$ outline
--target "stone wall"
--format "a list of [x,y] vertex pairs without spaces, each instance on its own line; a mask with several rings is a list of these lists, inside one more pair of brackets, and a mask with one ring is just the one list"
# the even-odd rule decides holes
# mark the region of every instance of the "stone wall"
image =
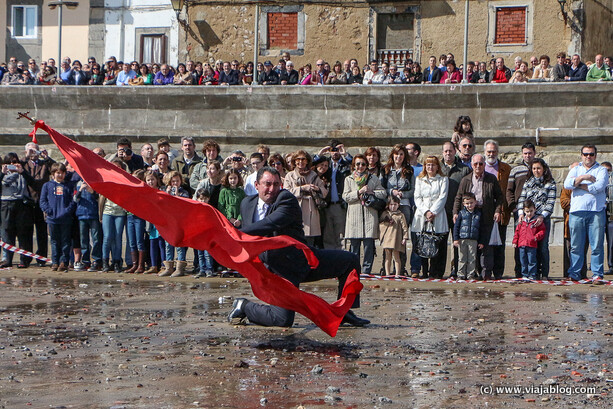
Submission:
[[508,85],[434,85],[290,87],[178,87],[153,87],[25,86],[3,87],[0,96],[0,135],[4,144],[23,133],[29,127],[14,120],[17,111],[28,111],[69,135],[84,140],[105,140],[119,136],[148,137],[192,135],[201,138],[213,136],[229,143],[266,141],[283,145],[317,146],[323,138],[337,137],[352,140],[352,145],[387,145],[412,139],[426,145],[438,145],[442,139],[449,137],[458,115],[471,115],[479,141],[494,137],[507,146],[521,145],[525,139],[535,140],[537,128],[546,128],[539,131],[540,144],[561,149],[588,141],[610,143],[608,139],[613,133],[613,116],[610,109],[613,104],[613,83],[532,83]]

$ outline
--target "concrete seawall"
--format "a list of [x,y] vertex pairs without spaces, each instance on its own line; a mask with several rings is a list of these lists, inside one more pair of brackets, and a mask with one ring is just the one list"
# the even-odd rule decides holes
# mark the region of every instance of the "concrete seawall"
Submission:
[[15,120],[17,111],[27,111],[76,140],[92,142],[110,142],[121,136],[150,141],[163,136],[179,137],[189,135],[199,138],[214,137],[224,144],[247,144],[263,142],[275,145],[304,146],[321,146],[323,138],[340,137],[352,146],[389,146],[412,139],[425,146],[440,145],[442,138],[449,138],[458,115],[470,115],[479,141],[494,137],[504,146],[519,146],[528,138],[534,141],[539,127],[539,143],[548,146],[575,146],[586,141],[609,145],[613,131],[613,83],[532,83],[507,85],[403,86],[248,87],[239,86],[225,87],[169,86],[165,87],[21,86],[5,86],[0,88],[0,132],[1,144],[21,143],[23,135],[31,130],[28,122]]

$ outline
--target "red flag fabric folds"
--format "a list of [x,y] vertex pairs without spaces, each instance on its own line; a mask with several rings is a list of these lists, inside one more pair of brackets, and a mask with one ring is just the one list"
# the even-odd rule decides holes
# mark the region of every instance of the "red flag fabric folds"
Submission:
[[308,318],[330,336],[335,336],[344,316],[363,287],[356,272],[352,272],[346,282],[340,299],[330,304],[318,296],[300,290],[287,280],[268,271],[257,255],[265,251],[291,246],[301,249],[312,267],[318,266],[318,261],[308,246],[287,236],[269,237],[257,237],[248,235],[236,230],[224,216],[211,206],[188,199],[172,196],[162,191],[151,188],[136,178],[46,125],[43,121],[37,121],[31,135],[34,139],[37,130],[41,129],[48,133],[61,152],[76,171],[94,190],[133,214],[154,224],[164,239],[174,246],[206,250],[223,265],[236,270],[248,279],[256,297],[267,303],[298,312]]

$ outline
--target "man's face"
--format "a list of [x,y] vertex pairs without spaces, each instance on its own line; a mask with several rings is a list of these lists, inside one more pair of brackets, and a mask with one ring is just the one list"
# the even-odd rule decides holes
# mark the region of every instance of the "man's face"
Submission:
[[535,57],[531,57],[530,62],[532,68],[536,67],[538,64],[538,59]]
[[270,73],[271,72],[273,67],[271,66],[273,65],[268,65],[267,63],[264,67],[265,71],[268,73]]
[[48,59],[48,65],[52,67],[55,67],[55,60],[53,59]]
[[224,62],[223,66],[223,70],[227,73],[230,72],[231,68],[230,63],[228,62]]
[[609,57],[605,57],[607,58],[604,58],[604,62],[607,66],[611,67],[611,59]]
[[318,59],[316,63],[318,70],[322,71],[324,69],[323,64],[324,66],[324,61],[322,59]]
[[533,149],[529,148],[523,148],[522,150],[522,154],[523,160],[526,164],[530,164],[533,160],[535,156],[535,152]]
[[293,64],[286,64],[286,70],[287,72],[291,72],[294,68]]
[[152,145],[148,144],[145,144],[141,149],[141,154],[144,158],[149,159],[151,159],[153,156],[153,149]]
[[412,143],[408,144],[407,143],[406,147],[410,161],[417,159],[418,155],[419,157],[419,152],[417,151]]
[[450,163],[454,162],[455,158],[456,150],[453,144],[451,143],[446,143],[443,147],[443,154],[444,162],[446,163]]
[[123,159],[130,159],[132,156],[132,154],[128,155],[127,152],[128,150],[129,152],[130,148],[128,145],[117,145],[117,156]]
[[26,147],[26,157],[32,161],[36,161],[37,160],[39,155],[38,153],[39,149],[38,145],[33,143],[29,143]]
[[213,148],[207,148],[205,151],[206,156],[208,161],[213,160],[217,159],[218,153],[217,149]]
[[484,172],[485,167],[485,163],[484,159],[482,155],[474,155],[471,162],[474,174],[478,177],[480,177]]
[[497,60],[496,58],[496,67],[498,70],[502,70],[504,66],[504,60],[502,58],[498,58]]
[[382,70],[384,74],[388,74],[389,72],[389,65],[386,63],[385,62],[382,66]]
[[343,65],[343,69],[345,72],[349,72],[350,68],[350,63],[349,61],[345,61]]
[[486,161],[491,165],[495,164],[498,159],[498,150],[496,146],[496,145],[489,143],[486,147],[485,151]]
[[463,138],[459,143],[459,148],[461,155],[464,159],[471,157],[474,153],[474,144],[470,139],[466,138]]
[[597,67],[601,67],[604,61],[602,55],[597,55],[595,59],[595,64],[596,62]]
[[431,66],[435,66],[436,64],[436,59],[435,57],[431,57],[429,60],[429,65]]
[[578,66],[580,62],[580,57],[576,55],[572,56],[572,63],[574,66]]
[[193,71],[194,69],[194,63],[192,61],[188,61],[186,65],[187,70],[189,71]]
[[182,152],[183,150],[185,156],[189,158],[193,156],[195,151],[195,147],[193,141],[189,140],[184,140],[182,144]]
[[281,182],[279,177],[269,172],[264,172],[260,180],[255,182],[255,187],[258,192],[259,198],[264,202],[270,205],[275,201],[280,191],[281,186]]
[[286,64],[285,60],[280,60],[278,64],[278,68],[280,71],[284,71],[286,68]]
[[587,148],[583,148],[581,153],[582,155],[582,162],[585,167],[590,168],[595,164],[596,160],[596,153],[594,148],[589,148],[585,147]]
[[169,69],[167,65],[162,65],[161,68],[161,72],[165,75],[167,75],[169,73]]
[[378,70],[378,64],[376,62],[372,62],[371,64],[370,62],[370,67],[373,72],[377,72]]
[[261,168],[264,166],[264,162],[258,158],[251,158],[250,160],[250,164],[253,170],[256,172]]

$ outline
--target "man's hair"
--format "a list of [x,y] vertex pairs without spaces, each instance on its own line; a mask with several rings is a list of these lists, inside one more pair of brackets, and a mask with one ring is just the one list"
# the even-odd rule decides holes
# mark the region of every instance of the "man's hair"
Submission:
[[593,149],[594,149],[594,153],[598,154],[597,153],[597,149],[595,145],[593,144],[584,144],[581,149],[580,152],[582,153],[584,148]]
[[170,141],[168,138],[162,137],[164,138],[160,138],[157,142],[157,143],[158,151],[160,147],[166,145],[170,146]]
[[261,153],[257,152],[250,154],[250,159],[260,159],[258,160],[263,161],[263,155]]
[[181,139],[181,144],[182,146],[184,141],[190,141],[195,147],[195,143],[193,137],[189,136],[183,136]]
[[56,163],[53,163],[50,169],[50,171],[51,175],[52,175],[59,171],[60,172],[66,172],[66,166],[62,163],[58,162],[54,162]]
[[215,141],[211,139],[209,139],[204,142],[202,151],[205,155],[206,154],[206,150],[213,149],[217,150],[218,154],[221,152],[221,149],[218,143]]
[[606,167],[610,169],[613,169],[613,164],[612,166],[611,162],[607,161],[603,161],[602,163],[601,161],[601,166]]
[[281,176],[279,172],[274,168],[267,166],[265,166],[258,170],[258,171],[256,175],[256,182],[260,183],[259,182],[265,173],[267,172],[281,179]]
[[331,139],[328,144],[330,147],[334,147],[338,145],[340,145],[343,143],[340,140],[336,139]]
[[470,192],[466,192],[462,194],[462,199],[463,201],[467,199],[472,199],[476,200],[476,197],[474,193]]
[[116,146],[125,145],[132,149],[132,144],[130,140],[128,138],[124,137],[117,140],[116,145]]
[[407,145],[413,145],[413,150],[416,150],[418,153],[418,155],[421,154],[422,148],[421,150],[421,146],[418,143],[414,142],[408,142]]
[[534,144],[530,142],[527,142],[523,144],[521,148],[522,150],[525,149],[530,149],[536,152],[536,149]]
[[530,199],[526,199],[523,204],[523,208],[525,209],[530,208],[535,208],[535,203]]
[[454,150],[457,150],[455,145],[454,143],[450,141],[445,141],[443,145],[443,150],[447,144],[448,145],[452,147],[453,147]]
[[488,139],[484,144],[483,146],[483,150],[486,151],[487,145],[492,144],[494,144],[496,148],[497,151],[499,151],[499,146],[498,142],[492,139]]
[[257,150],[264,150],[269,154],[270,154],[270,150],[269,146],[263,144],[259,144],[257,147]]

